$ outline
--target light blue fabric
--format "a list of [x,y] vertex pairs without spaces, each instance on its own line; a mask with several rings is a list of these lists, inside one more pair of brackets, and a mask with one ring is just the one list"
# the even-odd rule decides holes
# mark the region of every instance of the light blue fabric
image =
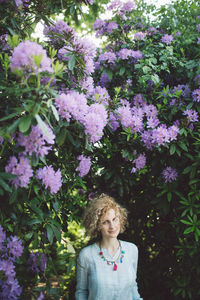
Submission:
[[[79,255],[77,267],[77,283],[75,296],[76,300],[142,300],[138,292],[136,280],[138,257],[138,248],[132,243],[121,241],[120,240],[122,248],[125,252],[123,262],[117,264],[118,266],[117,271],[114,271],[112,265],[108,265],[106,261],[103,260],[99,254],[100,249],[96,243],[82,249]],[[104,256],[109,260],[115,260],[119,257],[120,248],[112,258],[107,249],[102,249]]]

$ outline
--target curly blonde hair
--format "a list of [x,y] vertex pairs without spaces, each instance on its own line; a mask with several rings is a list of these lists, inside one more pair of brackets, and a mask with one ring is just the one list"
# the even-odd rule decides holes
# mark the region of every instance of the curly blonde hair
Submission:
[[85,226],[87,234],[92,238],[96,239],[96,238],[100,237],[100,229],[101,222],[106,213],[111,209],[115,210],[116,214],[119,214],[120,224],[120,233],[123,233],[128,223],[127,218],[128,213],[127,210],[120,205],[111,197],[106,194],[102,194],[93,200],[92,200],[90,204],[86,210],[83,219],[83,225]]

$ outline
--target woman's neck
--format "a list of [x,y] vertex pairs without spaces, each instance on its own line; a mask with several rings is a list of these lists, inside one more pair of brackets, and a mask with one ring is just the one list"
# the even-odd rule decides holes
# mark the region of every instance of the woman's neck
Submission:
[[107,239],[105,239],[105,238],[101,240],[99,244],[100,248],[106,248],[113,257],[114,255],[118,249],[120,244],[119,243],[118,239],[117,238]]

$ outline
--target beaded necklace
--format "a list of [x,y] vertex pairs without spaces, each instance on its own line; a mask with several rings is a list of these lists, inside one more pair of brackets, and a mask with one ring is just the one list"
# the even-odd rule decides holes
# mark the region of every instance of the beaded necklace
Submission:
[[118,267],[117,263],[120,263],[118,262],[122,263],[123,261],[124,256],[125,252],[126,251],[122,250],[121,244],[119,240],[119,245],[120,251],[119,255],[116,260],[109,260],[105,257],[101,248],[101,245],[99,241],[99,244],[100,250],[99,254],[103,260],[107,262],[108,265],[113,265],[113,270],[116,271]]

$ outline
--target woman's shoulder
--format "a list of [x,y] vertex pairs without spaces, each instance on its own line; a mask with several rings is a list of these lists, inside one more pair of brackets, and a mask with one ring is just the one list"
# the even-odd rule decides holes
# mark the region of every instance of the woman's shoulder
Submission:
[[90,256],[91,251],[93,251],[96,246],[94,242],[93,244],[86,246],[83,248],[81,250],[79,254],[79,257],[86,257]]
[[138,252],[138,248],[135,244],[131,242],[123,241],[120,240],[122,246],[122,250],[124,247],[124,249],[132,251]]

